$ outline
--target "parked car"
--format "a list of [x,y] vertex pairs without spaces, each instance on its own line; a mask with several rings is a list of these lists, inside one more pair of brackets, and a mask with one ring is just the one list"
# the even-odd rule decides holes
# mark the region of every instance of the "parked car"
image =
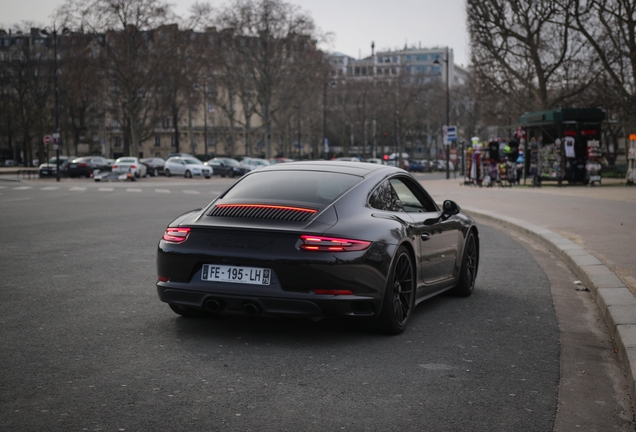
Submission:
[[250,170],[250,171],[264,167],[270,165],[269,161],[265,159],[246,157],[247,158],[243,158],[240,162],[240,165],[247,166]]
[[154,157],[150,158],[144,158],[139,160],[146,165],[149,175],[156,177],[162,174],[164,169],[165,160],[159,157]]
[[334,160],[339,161],[357,162],[360,162],[360,159],[356,157],[339,157]]
[[[388,156],[387,161],[387,165],[392,166],[397,166],[398,164],[398,155],[397,153],[393,153]],[[409,154],[407,153],[402,153],[402,164],[401,168],[408,171],[408,170],[410,166],[409,158]]]
[[212,174],[212,168],[201,161],[191,156],[174,156],[165,161],[163,172],[168,177],[175,175],[182,175],[186,178],[191,178],[194,176],[203,176],[206,178],[210,178]]
[[384,161],[382,159],[378,158],[369,158],[365,160],[365,162],[370,163],[372,163],[382,165],[384,164]]
[[110,171],[111,167],[106,158],[99,156],[88,156],[72,159],[65,167],[66,175],[71,178],[76,177],[89,177],[94,173],[105,171]]
[[[436,161],[436,168],[441,171],[446,171],[446,167],[447,165],[445,160],[444,160],[441,159]],[[450,171],[454,171],[454,164],[451,160],[449,164],[449,169]]]
[[281,158],[273,158],[269,159],[270,164],[285,163],[294,161],[294,159],[279,157]]
[[137,178],[144,177],[147,175],[147,169],[146,165],[140,162],[139,158],[135,157],[121,157],[114,162],[112,166],[112,172],[115,174],[130,174],[133,180]]
[[[41,178],[45,177],[56,176],[57,172],[57,168],[56,157],[52,157],[46,163],[39,165],[39,177]],[[73,156],[60,156],[60,172],[61,174],[65,172],[64,163],[73,159],[77,157]]]
[[191,154],[187,153],[171,153],[167,155],[165,159],[166,160],[171,159],[169,158],[177,156],[184,157],[193,157]]
[[318,318],[327,316],[356,318],[387,334],[398,334],[405,330],[417,304],[434,295],[447,291],[459,296],[470,296],[474,289],[479,263],[479,234],[474,222],[454,201],[446,200],[440,208],[416,179],[402,170],[382,165],[314,162],[272,165],[250,172],[205,207],[182,214],[168,225],[159,243],[157,253],[157,290],[159,298],[177,314],[188,317],[240,312],[249,315],[288,315]]
[[248,167],[240,165],[238,161],[234,159],[230,158],[221,157],[217,157],[210,160],[206,163],[214,169],[214,174],[223,177],[228,177],[232,178],[236,176],[242,176],[251,170]]
[[427,168],[427,167],[422,166],[422,163],[417,161],[411,161],[411,164],[410,162],[408,172],[423,172],[428,169]]

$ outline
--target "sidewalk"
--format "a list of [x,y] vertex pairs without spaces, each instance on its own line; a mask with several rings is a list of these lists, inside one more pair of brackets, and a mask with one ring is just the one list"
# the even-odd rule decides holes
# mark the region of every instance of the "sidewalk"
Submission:
[[624,181],[604,181],[603,187],[567,186],[559,188],[555,185],[547,184],[540,188],[521,187],[507,188],[483,188],[461,185],[462,179],[458,179],[420,181],[438,204],[447,198],[456,201],[463,211],[474,216],[477,221],[483,220],[509,228],[529,236],[545,246],[567,263],[583,284],[591,291],[605,319],[625,365],[632,401],[636,400],[636,187],[626,187]]

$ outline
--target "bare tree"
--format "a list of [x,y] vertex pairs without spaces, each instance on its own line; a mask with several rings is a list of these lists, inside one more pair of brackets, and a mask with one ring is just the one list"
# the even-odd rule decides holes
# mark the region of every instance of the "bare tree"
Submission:
[[[44,157],[44,149],[41,139],[36,139],[53,129],[51,122],[52,117],[47,110],[51,106],[47,104],[52,92],[54,75],[52,42],[50,47],[38,44],[31,44],[31,40],[38,35],[32,34],[30,38],[25,36],[17,39],[15,48],[11,53],[12,61],[7,63],[2,72],[3,90],[4,98],[11,110],[10,123],[10,133],[15,132],[17,138],[15,142],[22,141],[22,149],[26,165],[30,166],[36,153],[40,159]],[[17,145],[14,149],[14,158],[18,158]],[[38,147],[34,152],[34,138]]]
[[571,30],[572,20],[572,0],[467,0],[468,26],[471,40],[472,60],[476,76],[482,86],[506,98],[509,110],[513,103],[523,110],[547,109],[567,102],[584,91],[596,75],[595,68],[588,65],[588,48],[580,36]]
[[[636,2],[632,0],[574,0],[573,10],[575,15],[574,29],[582,35],[593,50],[594,54],[591,60],[602,67],[602,75],[599,80],[596,93],[613,118],[622,119],[627,125],[627,130],[621,131],[625,134],[636,131],[633,125],[636,115]],[[618,129],[613,128],[607,131],[610,139],[602,140],[607,144],[608,160],[612,166],[617,158],[618,150]]]
[[103,106],[101,102],[104,94],[103,87],[105,80],[102,67],[101,35],[89,33],[76,33],[69,37],[60,38],[59,49],[63,60],[59,77],[59,83],[61,102],[61,109],[64,116],[64,129],[70,131],[73,138],[73,154],[78,154],[78,146],[81,140],[87,133],[91,125],[103,118]]
[[315,53],[315,45],[311,40],[316,28],[310,17],[299,12],[297,7],[279,0],[236,0],[229,6],[222,10],[217,20],[217,25],[221,28],[231,29],[235,38],[239,42],[236,46],[240,60],[246,64],[246,72],[251,80],[256,99],[258,103],[255,107],[257,114],[261,117],[264,127],[264,141],[267,158],[272,156],[271,142],[272,116],[285,105],[290,95],[296,91],[302,75],[306,72],[304,65],[305,58]]
[[151,136],[161,114],[157,98],[159,94],[161,70],[165,65],[165,52],[160,44],[155,44],[153,29],[173,18],[170,5],[159,0],[68,0],[57,10],[57,14],[64,22],[82,29],[87,27],[94,32],[105,31],[105,36],[102,47],[107,57],[108,74],[111,86],[112,113],[122,111],[125,126],[130,135],[130,144],[124,139],[124,152],[136,156],[139,152],[139,143]]

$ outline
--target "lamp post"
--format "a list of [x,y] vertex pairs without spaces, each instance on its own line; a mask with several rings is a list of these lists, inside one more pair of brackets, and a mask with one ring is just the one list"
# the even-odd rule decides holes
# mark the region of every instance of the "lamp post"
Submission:
[[301,160],[301,117],[300,119],[301,113],[301,109],[300,105],[296,105],[295,107],[297,110],[297,142],[298,156],[298,160]]
[[[446,126],[448,127],[450,122],[449,117],[450,104],[449,97],[450,99],[449,80],[449,49],[447,45],[446,50],[446,58],[441,60],[446,63]],[[450,141],[447,145],[445,142],[446,150],[445,148],[446,160],[446,179],[450,179],[450,168],[449,170],[450,162]],[[434,64],[441,65],[439,59],[435,59]]]
[[[53,38],[54,54],[54,96],[55,122],[56,124],[54,138],[57,142],[54,141],[56,149],[56,181],[60,182],[60,153],[59,149],[60,141],[59,112],[59,95],[57,59],[57,44],[58,30],[54,22],[52,30],[45,28],[40,31],[40,35],[45,38],[48,38],[51,34]],[[63,35],[70,34],[70,30],[64,27],[61,31]]]

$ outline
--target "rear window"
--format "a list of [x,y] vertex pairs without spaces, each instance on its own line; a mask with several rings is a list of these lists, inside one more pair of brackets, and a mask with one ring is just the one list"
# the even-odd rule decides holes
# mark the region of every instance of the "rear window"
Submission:
[[361,177],[347,174],[328,172],[300,171],[281,171],[277,172],[259,172],[248,176],[238,182],[222,199],[238,199],[251,202],[263,200],[286,201],[300,201],[321,204],[327,204],[332,202],[350,188],[362,180]]

